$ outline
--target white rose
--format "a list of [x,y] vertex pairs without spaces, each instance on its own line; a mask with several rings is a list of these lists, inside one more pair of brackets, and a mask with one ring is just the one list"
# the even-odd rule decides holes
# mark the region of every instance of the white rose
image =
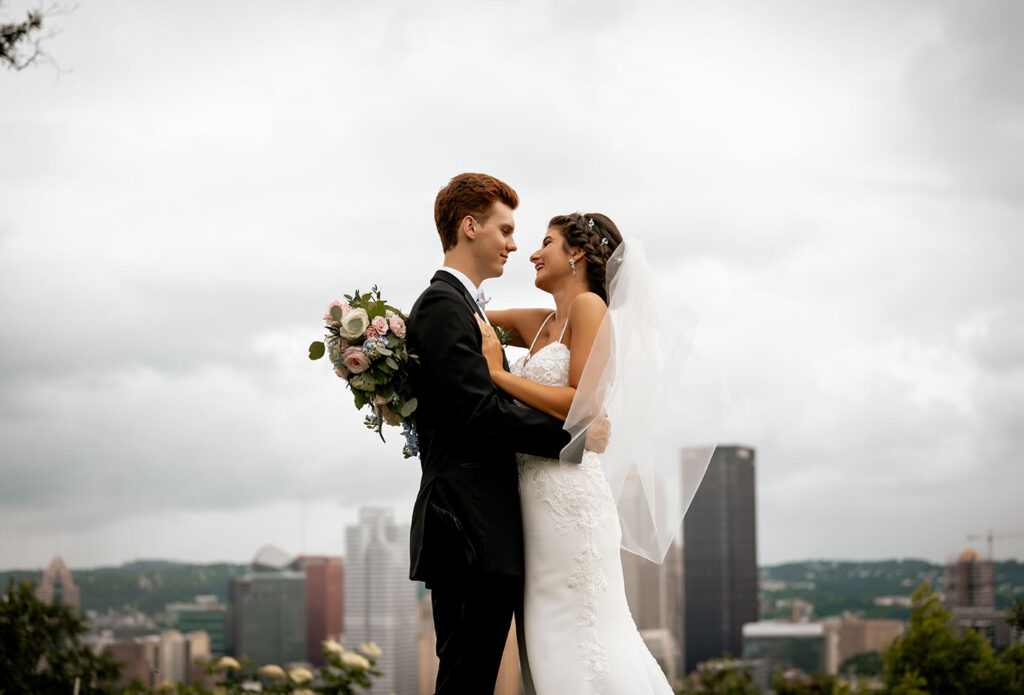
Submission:
[[332,639],[329,639],[322,642],[324,650],[330,653],[343,654],[345,651],[344,647],[338,642]]
[[241,668],[239,662],[235,659],[228,656],[223,656],[215,663],[215,669],[220,670],[225,670],[229,669],[238,670]]
[[369,669],[371,666],[370,662],[363,656],[354,652],[346,652],[341,655],[341,660],[344,665],[351,667],[366,669]]
[[293,682],[300,684],[308,682],[312,680],[313,676],[312,672],[309,670],[301,667],[297,667],[289,671],[289,675]]
[[285,672],[279,665],[266,665],[258,668],[258,673],[264,677],[282,680],[286,680],[287,677]]
[[376,643],[371,641],[370,643],[365,642],[361,643],[360,648],[366,655],[376,658],[382,655],[382,651]]
[[342,337],[351,340],[361,337],[364,332],[371,322],[365,309],[359,308],[351,310],[345,314],[339,327],[339,332]]

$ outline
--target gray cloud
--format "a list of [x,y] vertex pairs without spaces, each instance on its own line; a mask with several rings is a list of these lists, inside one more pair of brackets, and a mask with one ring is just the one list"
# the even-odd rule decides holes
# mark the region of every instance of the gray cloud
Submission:
[[[488,290],[500,305],[544,304],[526,261],[552,214],[578,209],[603,211],[644,242],[656,273],[698,310],[702,337],[728,379],[736,405],[725,438],[758,447],[761,558],[922,556],[937,558],[960,550],[967,532],[1017,524],[1010,475],[1021,442],[1022,370],[1021,190],[1020,89],[1008,65],[1020,64],[1016,3],[830,6],[796,1],[770,7],[744,3],[709,6],[527,3],[514,13],[475,5],[280,5],[139,7],[83,6],[67,17],[50,49],[69,70],[56,79],[45,69],[9,75],[0,107],[0,137],[10,163],[0,177],[0,566],[43,565],[60,541],[73,566],[163,554],[192,559],[245,559],[266,540],[296,546],[300,505],[307,505],[318,529],[340,529],[361,502],[384,502],[407,514],[417,485],[417,466],[363,428],[342,387],[325,366],[302,357],[329,300],[377,282],[397,304],[409,307],[441,260],[432,223],[433,194],[456,172],[481,169],[508,179],[522,194],[516,229],[520,252]],[[309,550],[341,552],[336,531],[316,530]],[[1007,542],[996,551],[1021,556],[1024,546]]]

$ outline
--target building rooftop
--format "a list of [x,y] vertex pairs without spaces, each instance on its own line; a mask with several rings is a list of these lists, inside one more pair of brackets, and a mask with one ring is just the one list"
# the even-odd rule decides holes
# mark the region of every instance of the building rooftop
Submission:
[[742,633],[744,638],[769,637],[813,637],[824,636],[825,626],[820,623],[795,623],[763,621],[752,623],[743,624]]

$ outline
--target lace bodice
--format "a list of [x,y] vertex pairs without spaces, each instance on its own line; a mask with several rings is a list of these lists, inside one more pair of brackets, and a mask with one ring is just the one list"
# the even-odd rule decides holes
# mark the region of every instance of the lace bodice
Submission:
[[511,373],[537,383],[552,386],[568,386],[569,364],[570,349],[561,342],[554,342],[545,346],[532,355],[523,356],[514,362],[510,369]]

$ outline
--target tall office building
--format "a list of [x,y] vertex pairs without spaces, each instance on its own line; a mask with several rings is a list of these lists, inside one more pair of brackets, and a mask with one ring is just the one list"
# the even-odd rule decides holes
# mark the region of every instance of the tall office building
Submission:
[[80,594],[79,589],[74,583],[71,573],[61,557],[57,555],[53,559],[45,571],[41,582],[36,591],[37,598],[44,603],[62,603],[77,613],[80,609]]
[[721,657],[725,652],[737,657],[743,650],[743,625],[758,620],[755,485],[755,450],[740,446],[719,446],[715,451],[702,482],[687,513],[684,523],[683,567],[685,590],[685,670],[692,671],[703,661]]
[[418,619],[417,584],[409,580],[409,526],[396,524],[391,509],[366,507],[359,510],[359,524],[346,528],[344,611],[345,640],[351,649],[363,642],[373,641],[381,648],[382,654],[377,663],[384,676],[376,680],[370,692],[374,695],[417,695],[417,636]]
[[292,559],[277,548],[267,547],[260,551],[246,575],[233,579],[229,587],[229,600],[230,604],[227,637],[227,651],[236,656],[247,656],[259,665],[272,664],[283,664],[306,661],[306,572],[291,570]]
[[204,631],[209,635],[211,655],[219,657],[225,655],[225,632],[227,616],[227,606],[220,603],[215,595],[198,595],[193,602],[175,602],[166,604],[165,611],[173,627],[183,633]]
[[312,664],[320,666],[325,664],[322,645],[323,641],[329,638],[338,639],[344,631],[343,616],[343,566],[341,557],[323,556],[300,556],[291,564],[294,569],[305,573],[306,581],[306,634],[307,660]]
[[951,609],[964,608],[991,608],[995,606],[994,577],[994,567],[991,559],[982,559],[976,550],[966,550],[946,565],[946,589],[947,603]]
[[970,628],[982,635],[998,650],[1011,644],[1012,636],[1006,611],[998,610],[995,604],[994,565],[992,558],[984,559],[974,550],[966,550],[946,565],[946,599],[955,624],[961,628]]

